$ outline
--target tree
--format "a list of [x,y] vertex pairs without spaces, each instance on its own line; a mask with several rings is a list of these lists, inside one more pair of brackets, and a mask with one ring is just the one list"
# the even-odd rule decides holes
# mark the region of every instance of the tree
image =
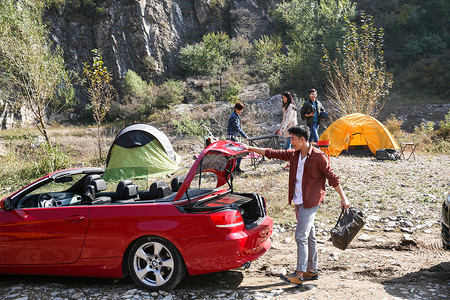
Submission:
[[49,32],[42,20],[42,8],[38,2],[21,0],[1,0],[0,5],[0,88],[5,98],[14,100],[17,107],[24,105],[31,111],[36,121],[36,126],[47,142],[50,143],[47,128],[47,119],[68,105],[72,99],[64,96],[64,90],[71,89],[69,76],[66,70],[61,49],[48,40]]
[[275,12],[276,20],[281,24],[281,29],[285,31],[286,35],[285,40],[287,51],[285,65],[282,71],[284,77],[282,80],[286,82],[289,88],[294,88],[298,91],[302,90],[306,90],[321,83],[323,76],[318,68],[322,54],[321,49],[322,44],[334,46],[337,41],[341,38],[343,31],[343,22],[345,18],[352,19],[355,14],[355,5],[349,0],[293,0],[291,1],[283,1],[277,5]]
[[281,79],[280,68],[282,67],[285,57],[282,53],[283,45],[280,38],[276,36],[271,36],[263,35],[259,39],[254,41],[254,46],[251,55],[251,64],[253,71],[267,81],[271,89],[279,88],[281,84],[280,79]]
[[85,62],[83,69],[83,77],[84,75],[83,85],[88,95],[89,100],[92,104],[93,116],[97,126],[98,152],[99,158],[99,162],[103,160],[102,156],[101,141],[101,124],[105,117],[111,106],[111,101],[116,91],[111,85],[112,77],[105,66],[100,53],[97,48],[92,50],[93,56],[93,64],[91,65]]
[[361,29],[358,33],[358,28],[355,23],[348,21],[346,24],[346,32],[341,45],[337,45],[336,57],[331,59],[327,49],[324,49],[325,54],[323,58],[322,65],[327,77],[327,96],[331,101],[337,110],[339,115],[344,115],[354,113],[362,113],[374,116],[378,114],[386,101],[393,83],[392,79],[393,75],[386,71],[386,67],[383,55],[383,39],[384,33],[382,29],[376,29],[370,16],[363,15]]
[[232,44],[231,40],[227,34],[223,33],[216,33],[212,32],[204,35],[201,42],[193,45],[189,45],[181,49],[178,64],[182,71],[186,72],[188,76],[194,74],[198,75],[213,76],[221,74],[227,70],[231,66]]

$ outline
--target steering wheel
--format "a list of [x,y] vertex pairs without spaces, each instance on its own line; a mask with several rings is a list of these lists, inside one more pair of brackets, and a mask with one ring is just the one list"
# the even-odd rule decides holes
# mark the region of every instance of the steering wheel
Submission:
[[37,201],[38,207],[56,207],[57,205],[57,204],[54,198],[50,195],[46,193],[45,193],[38,195]]

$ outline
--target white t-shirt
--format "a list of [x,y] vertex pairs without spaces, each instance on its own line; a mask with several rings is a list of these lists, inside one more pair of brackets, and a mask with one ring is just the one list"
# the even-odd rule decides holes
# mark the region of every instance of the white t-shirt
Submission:
[[307,156],[305,155],[304,159],[299,159],[299,161],[296,176],[295,185],[294,196],[294,200],[293,198],[294,205],[300,205],[303,203],[302,186],[302,180],[304,171],[304,167]]

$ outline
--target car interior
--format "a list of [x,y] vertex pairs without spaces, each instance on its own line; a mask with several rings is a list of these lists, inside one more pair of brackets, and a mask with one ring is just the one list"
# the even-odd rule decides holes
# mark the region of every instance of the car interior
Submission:
[[[13,201],[13,207],[20,208],[55,207],[81,205],[93,205],[124,204],[138,202],[146,203],[163,202],[172,202],[182,184],[184,179],[183,175],[175,177],[171,180],[170,186],[164,181],[160,180],[154,181],[150,186],[148,190],[143,191],[139,191],[137,185],[130,180],[123,180],[118,183],[115,192],[108,191],[107,183],[102,179],[100,174],[92,174],[84,176],[74,184],[68,187],[67,183],[74,180],[67,180],[58,179],[43,186],[39,187],[27,194],[19,196],[17,200]],[[181,200],[191,197],[198,197],[212,192],[214,188],[195,188],[188,191]]]

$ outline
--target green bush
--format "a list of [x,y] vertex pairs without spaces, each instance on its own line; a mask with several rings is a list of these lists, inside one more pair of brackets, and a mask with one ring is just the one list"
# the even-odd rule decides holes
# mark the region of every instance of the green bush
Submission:
[[286,58],[281,51],[283,45],[279,37],[271,36],[262,36],[260,39],[255,41],[253,51],[251,52],[250,59],[252,67],[256,74],[260,76],[263,80],[267,81],[271,89],[275,90],[281,87],[281,71],[283,67],[283,63]]
[[199,75],[212,76],[220,74],[227,70],[231,65],[232,61],[231,58],[233,50],[231,39],[224,33],[212,33],[205,34],[201,42],[193,45],[188,45],[181,49],[178,62],[178,66],[183,73],[188,76],[193,75]]
[[206,131],[205,126],[207,127],[209,126],[209,122],[205,120],[195,120],[191,118],[188,116],[183,115],[182,119],[180,120],[175,120],[177,119],[172,120],[172,123],[175,127],[176,132],[178,135],[185,136],[190,136],[197,137],[202,136],[206,134]]
[[405,58],[411,61],[415,60],[424,55],[428,55],[439,54],[443,52],[447,47],[445,43],[439,35],[433,34],[429,34],[419,38],[410,40],[404,47],[403,53],[405,54]]
[[449,141],[450,137],[450,109],[449,111],[445,117],[445,121],[440,121],[440,127],[436,132],[436,136],[444,140],[445,140]]
[[168,108],[173,105],[178,104],[182,102],[184,98],[184,88],[183,84],[179,81],[173,80],[168,80],[158,87],[158,90],[156,102],[156,106],[162,108]]
[[201,97],[198,98],[196,102],[201,103],[210,103],[215,102],[219,93],[219,91],[215,88],[211,87],[207,87],[202,90]]
[[127,70],[124,80],[124,91],[126,95],[129,95],[136,98],[143,99],[148,96],[148,86],[146,82],[135,72],[131,70]]
[[45,143],[41,143],[38,149],[36,154],[36,158],[33,163],[32,173],[32,177],[38,177],[62,169],[69,168],[71,165],[70,156],[67,154],[65,152],[58,143],[51,144]]
[[239,83],[237,82],[233,82],[226,86],[222,92],[221,99],[221,101],[223,101],[232,103],[236,103],[239,99],[238,100],[238,95],[241,91],[242,89]]
[[[70,158],[70,154],[65,151],[58,143],[50,144],[43,142],[34,150],[31,141],[35,141],[35,138],[28,138],[22,146],[23,147],[10,145],[5,156],[0,156],[0,163],[2,167],[0,169],[0,180],[2,183],[3,190],[0,190],[0,194],[7,194],[45,175],[61,169],[70,168],[72,164]],[[23,139],[19,137],[16,141]]]

